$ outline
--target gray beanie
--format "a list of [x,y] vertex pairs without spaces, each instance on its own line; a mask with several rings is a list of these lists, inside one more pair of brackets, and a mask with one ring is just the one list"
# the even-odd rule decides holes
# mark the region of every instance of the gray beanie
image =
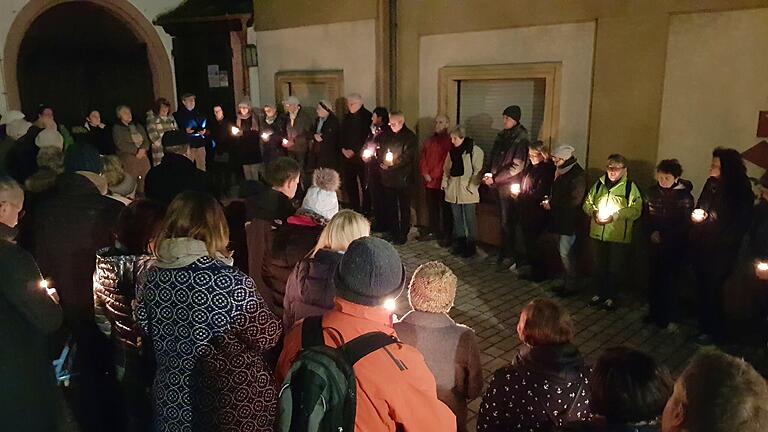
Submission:
[[390,243],[374,237],[362,237],[352,242],[343,256],[334,275],[334,283],[339,297],[354,303],[366,306],[380,306],[388,298],[397,297],[403,290],[406,280],[406,272],[398,253]]

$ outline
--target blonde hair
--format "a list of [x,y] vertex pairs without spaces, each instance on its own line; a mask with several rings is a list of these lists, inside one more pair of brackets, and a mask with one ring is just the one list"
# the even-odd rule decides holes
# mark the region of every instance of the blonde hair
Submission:
[[188,191],[178,195],[171,203],[168,208],[155,243],[158,249],[162,242],[169,239],[186,237],[199,240],[205,243],[209,256],[214,257],[218,255],[230,256],[227,247],[229,240],[229,230],[223,210],[218,202],[210,195],[204,193]]
[[450,134],[451,135],[455,136],[462,139],[466,137],[466,132],[465,128],[460,125],[456,125],[455,127],[451,129]]
[[370,222],[362,215],[352,210],[345,209],[336,213],[321,233],[317,243],[311,254],[313,256],[322,249],[327,249],[338,252],[345,252],[350,243],[359,238],[370,236]]
[[124,181],[126,174],[121,161],[118,156],[112,155],[106,155],[103,158],[104,169],[103,167],[103,175],[107,181],[108,186],[111,188],[120,184]]

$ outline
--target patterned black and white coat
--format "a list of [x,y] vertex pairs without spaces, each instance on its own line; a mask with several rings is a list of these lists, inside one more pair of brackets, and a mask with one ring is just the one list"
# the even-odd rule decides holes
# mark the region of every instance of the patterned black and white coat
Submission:
[[194,431],[272,431],[277,407],[277,391],[272,372],[261,354],[276,345],[282,333],[282,324],[266,305],[250,277],[221,261],[208,257],[202,257],[182,268],[150,268],[138,293],[137,320],[145,334],[151,339],[156,357],[157,369],[154,385],[154,402],[156,413],[156,430],[161,432]]
[[506,431],[544,432],[555,430],[566,423],[589,419],[589,390],[588,379],[590,372],[577,348],[570,344],[530,346],[523,346],[511,364],[497,370],[494,374],[480,406],[477,423],[477,432],[499,432]]

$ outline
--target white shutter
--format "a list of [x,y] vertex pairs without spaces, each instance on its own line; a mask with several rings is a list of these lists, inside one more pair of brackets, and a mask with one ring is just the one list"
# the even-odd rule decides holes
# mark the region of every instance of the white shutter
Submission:
[[512,80],[464,80],[459,82],[458,89],[458,115],[459,123],[465,127],[468,135],[483,149],[488,158],[495,138],[499,131],[503,129],[502,112],[508,105],[520,105],[522,113],[521,122],[528,130],[532,141],[538,139],[544,116],[545,88],[546,79],[516,79]]

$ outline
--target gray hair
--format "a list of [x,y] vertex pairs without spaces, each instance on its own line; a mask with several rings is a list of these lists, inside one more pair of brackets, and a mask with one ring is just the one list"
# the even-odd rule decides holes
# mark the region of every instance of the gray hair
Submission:
[[116,116],[118,117],[120,116],[120,112],[124,109],[126,109],[130,110],[130,108],[128,105],[122,104],[120,105],[118,105],[115,110]]
[[12,178],[8,176],[0,176],[0,196],[4,196],[14,192],[18,193],[23,194],[23,190],[17,181]]
[[362,102],[362,96],[358,93],[349,93],[351,94],[347,95],[347,100],[349,101],[358,102]]

